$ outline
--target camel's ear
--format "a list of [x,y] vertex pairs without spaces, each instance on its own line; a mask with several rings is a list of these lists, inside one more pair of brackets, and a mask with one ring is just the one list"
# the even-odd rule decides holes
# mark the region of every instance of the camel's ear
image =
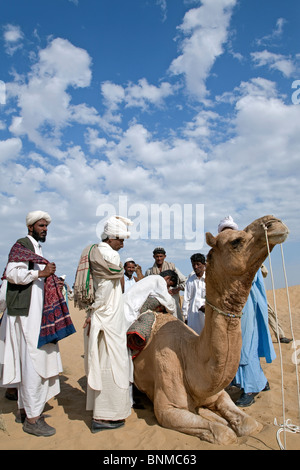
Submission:
[[208,245],[213,248],[216,244],[216,238],[209,232],[207,232],[206,235],[206,241],[207,245]]

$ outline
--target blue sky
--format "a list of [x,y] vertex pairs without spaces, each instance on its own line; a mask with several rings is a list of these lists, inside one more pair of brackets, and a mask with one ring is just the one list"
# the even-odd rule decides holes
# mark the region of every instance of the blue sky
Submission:
[[[300,53],[299,29],[300,3],[296,0],[202,0],[12,0],[2,3],[0,19],[0,207],[1,223],[0,262],[4,269],[9,248],[15,240],[26,233],[25,216],[28,211],[39,209],[47,210],[53,218],[44,250],[44,256],[56,262],[58,274],[67,274],[67,279],[72,285],[81,250],[88,244],[97,241],[106,216],[113,211],[133,219],[133,235],[120,253],[122,261],[131,256],[146,270],[153,263],[152,250],[157,246],[165,246],[168,258],[187,276],[191,270],[189,258],[195,252],[207,253],[209,249],[203,241],[204,231],[216,233],[219,220],[230,213],[241,229],[262,215],[272,214],[284,220],[292,232],[283,247],[289,284],[300,284],[299,162],[300,158]],[[272,259],[276,287],[284,286],[280,250],[276,246]]]

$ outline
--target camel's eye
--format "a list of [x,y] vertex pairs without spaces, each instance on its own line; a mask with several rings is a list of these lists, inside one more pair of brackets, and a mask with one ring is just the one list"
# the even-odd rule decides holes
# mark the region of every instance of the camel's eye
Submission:
[[230,242],[231,246],[235,249],[241,246],[242,242],[242,238],[240,237]]

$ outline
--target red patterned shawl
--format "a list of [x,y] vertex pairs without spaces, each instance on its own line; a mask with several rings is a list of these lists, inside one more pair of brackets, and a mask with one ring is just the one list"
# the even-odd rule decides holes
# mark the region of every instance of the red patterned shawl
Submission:
[[[39,348],[45,344],[50,343],[54,343],[72,334],[76,331],[72,322],[67,305],[60,288],[59,283],[59,278],[55,275],[51,275],[45,279],[44,288],[44,302],[39,340],[37,347]],[[36,254],[22,245],[21,243],[16,242],[9,253],[8,262],[31,262],[39,264],[48,264],[49,262],[44,258]]]

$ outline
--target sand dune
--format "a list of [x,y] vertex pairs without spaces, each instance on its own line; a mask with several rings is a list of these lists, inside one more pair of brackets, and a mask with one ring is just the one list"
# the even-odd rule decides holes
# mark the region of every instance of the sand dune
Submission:
[[[71,304],[70,309],[77,333],[60,342],[60,347],[64,368],[61,378],[61,394],[46,405],[47,422],[56,428],[56,435],[48,438],[38,438],[23,432],[22,425],[15,423],[16,403],[5,399],[4,390],[0,391],[0,450],[113,450],[117,451],[134,450],[176,450],[185,451],[208,450],[222,450],[226,448],[204,442],[194,437],[163,428],[157,423],[151,402],[143,395],[142,399],[145,409],[133,410],[124,428],[92,434],[90,430],[91,412],[85,411],[85,388],[86,382],[83,361],[83,341],[82,328],[84,314]],[[281,385],[281,372],[278,342],[272,333],[277,358],[271,365],[262,361],[262,366],[269,381],[271,390],[258,395],[254,404],[246,411],[264,425],[263,430],[257,435],[238,439],[237,444],[231,445],[225,449],[248,450],[256,449],[267,450],[279,450],[276,434],[278,429],[274,424],[274,418],[282,424],[283,412]],[[300,286],[292,286],[289,290],[295,340],[299,342],[296,350],[291,343],[281,345],[283,365],[284,393],[286,419],[290,419],[294,425],[300,426],[295,368],[292,358],[293,353],[299,351],[298,358],[300,368]],[[279,319],[287,337],[291,337],[286,293],[286,289],[280,289],[275,292]],[[286,450],[300,449],[300,433],[293,434],[286,432]],[[236,388],[229,390],[234,399],[238,392]],[[268,290],[268,298],[273,304],[273,294]],[[280,439],[284,442],[282,433]]]

